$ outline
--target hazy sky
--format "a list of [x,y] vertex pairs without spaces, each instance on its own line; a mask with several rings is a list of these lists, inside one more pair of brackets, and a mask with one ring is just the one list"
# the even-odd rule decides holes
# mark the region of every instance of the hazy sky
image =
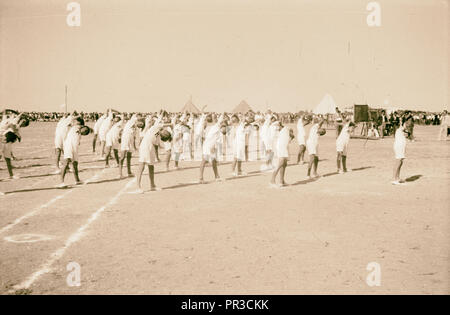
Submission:
[[427,110],[441,110],[448,105],[449,41],[449,2],[445,0],[381,0],[381,27],[369,27],[366,22],[368,0],[220,0],[78,0],[81,7],[81,27],[69,27],[66,23],[68,0],[0,0],[0,106],[25,110],[58,111],[64,102],[64,85],[69,85],[68,110],[103,110],[107,107],[130,111],[151,111],[164,107],[169,110],[179,110],[191,96],[198,107],[208,104],[208,109],[220,111],[231,110],[244,98],[255,109],[264,110],[268,107],[280,111],[293,111],[312,108],[329,92],[340,107],[364,102],[375,107],[384,105]]

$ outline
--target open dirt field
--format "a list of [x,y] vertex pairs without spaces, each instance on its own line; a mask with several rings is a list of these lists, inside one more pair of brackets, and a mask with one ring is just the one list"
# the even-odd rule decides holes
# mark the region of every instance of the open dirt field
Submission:
[[[59,177],[53,174],[53,138],[55,125],[51,123],[35,123],[22,131],[23,142],[15,145],[14,153],[20,159],[14,163],[19,180],[5,181],[7,173],[4,161],[0,162],[0,190],[6,194],[0,197],[0,293],[49,294],[99,294],[103,293],[146,294],[288,294],[333,293],[391,294],[395,293],[420,294],[450,294],[449,142],[436,142],[438,127],[415,126],[416,142],[408,143],[406,160],[401,175],[408,182],[403,186],[390,185],[394,159],[392,147],[393,138],[370,141],[351,139],[347,164],[354,171],[341,175],[336,174],[334,129],[320,138],[319,180],[305,180],[306,165],[291,165],[287,170],[288,187],[281,189],[269,188],[270,173],[259,173],[260,162],[245,163],[243,169],[250,175],[232,179],[229,163],[222,163],[219,169],[221,176],[229,179],[221,183],[214,182],[211,167],[205,170],[206,185],[192,184],[198,177],[198,162],[181,162],[183,169],[166,173],[162,164],[156,166],[156,184],[164,190],[140,195],[129,193],[136,189],[134,179],[117,180],[117,168],[102,169],[104,162],[94,161],[91,152],[92,135],[82,139],[80,177],[88,184],[66,189],[55,189]],[[381,265],[381,285],[373,287],[366,285],[367,265],[373,261]],[[71,261],[81,265],[81,286],[73,287],[67,286],[67,266]],[[291,164],[298,150],[295,140],[291,146]],[[73,174],[68,173],[66,181],[73,184]],[[148,176],[143,176],[144,188],[149,186]],[[133,158],[134,171],[138,161]]]

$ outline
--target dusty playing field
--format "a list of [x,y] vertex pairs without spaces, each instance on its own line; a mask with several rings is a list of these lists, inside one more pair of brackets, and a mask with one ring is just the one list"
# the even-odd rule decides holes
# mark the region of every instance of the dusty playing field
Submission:
[[[14,153],[21,160],[14,162],[19,180],[5,181],[7,174],[4,161],[0,162],[0,191],[7,193],[0,198],[0,294],[13,293],[18,287],[27,288],[16,293],[35,294],[145,293],[152,294],[293,294],[318,293],[450,293],[449,142],[436,142],[437,127],[415,127],[416,142],[407,144],[407,158],[401,176],[407,180],[406,186],[394,186],[390,184],[393,163],[392,138],[376,141],[351,140],[347,165],[354,171],[343,175],[336,175],[334,129],[320,139],[320,180],[305,181],[306,165],[290,166],[287,170],[287,181],[291,186],[281,189],[269,188],[270,174],[259,172],[259,162],[243,164],[248,176],[204,185],[191,184],[198,178],[198,162],[180,163],[185,169],[156,175],[156,183],[164,190],[140,195],[128,193],[136,189],[134,179],[117,180],[117,168],[103,169],[103,162],[94,161],[90,146],[91,136],[82,139],[81,176],[88,184],[64,190],[53,188],[59,177],[51,174],[54,124],[36,123],[23,130],[23,142],[15,146]],[[381,265],[381,286],[369,287],[365,281],[369,271],[365,268],[371,261]],[[81,287],[67,286],[67,266],[71,261],[81,265]],[[230,164],[220,165],[220,176],[230,178]],[[205,170],[205,180],[213,180],[212,169]],[[68,174],[66,182],[74,183],[73,174]],[[292,163],[297,150],[294,142],[292,150]],[[164,165],[156,165],[156,171],[164,171]],[[148,186],[148,176],[144,176],[144,185]]]

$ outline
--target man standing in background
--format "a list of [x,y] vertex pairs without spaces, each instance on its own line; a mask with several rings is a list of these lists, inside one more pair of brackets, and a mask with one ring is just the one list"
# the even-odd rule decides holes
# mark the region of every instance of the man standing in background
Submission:
[[382,110],[381,114],[378,119],[379,133],[379,134],[383,140],[384,136],[385,130],[386,128],[386,124],[387,124],[389,119],[388,118],[386,115],[385,110]]

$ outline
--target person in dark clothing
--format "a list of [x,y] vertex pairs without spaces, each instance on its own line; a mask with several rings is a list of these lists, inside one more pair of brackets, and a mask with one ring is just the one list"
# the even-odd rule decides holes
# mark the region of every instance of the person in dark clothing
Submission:
[[382,115],[378,116],[378,123],[379,133],[381,138],[384,138],[386,128],[386,124],[390,121],[389,120],[385,112],[385,110],[382,110],[381,114]]

